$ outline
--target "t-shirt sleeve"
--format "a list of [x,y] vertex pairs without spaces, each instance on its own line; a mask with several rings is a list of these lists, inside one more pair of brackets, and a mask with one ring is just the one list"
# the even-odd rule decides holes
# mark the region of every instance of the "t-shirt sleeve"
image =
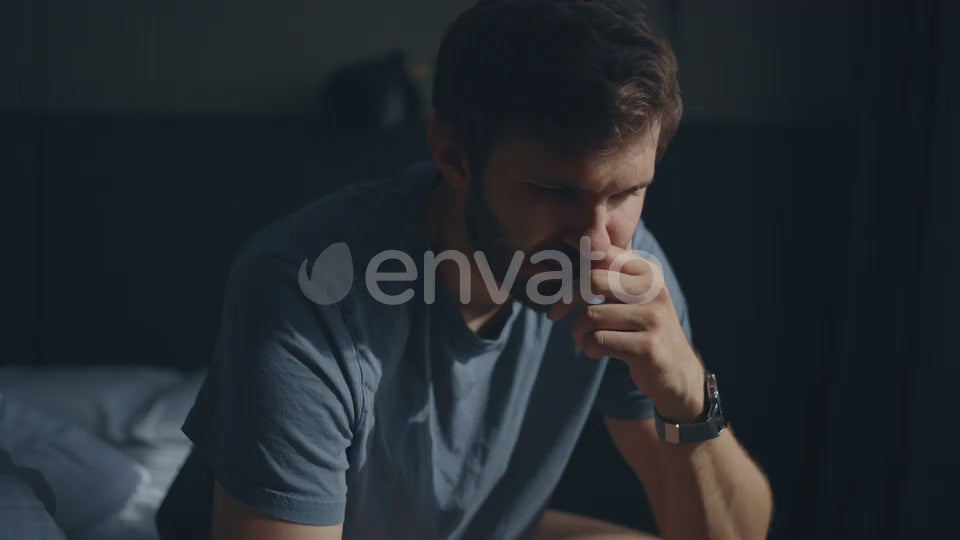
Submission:
[[[632,381],[627,365],[622,361],[612,358],[607,360],[607,364],[595,403],[595,410],[605,417],[617,419],[643,419],[653,417],[655,412],[653,400],[638,390]],[[634,243],[634,248],[640,256],[659,263],[664,271],[664,279],[683,329],[688,340],[692,343],[693,337],[688,307],[682,290],[666,255],[655,238],[641,222]]]
[[211,369],[198,400],[183,428],[210,466],[218,484],[232,496],[253,509],[280,520],[313,525],[330,525],[343,523],[347,491],[345,473],[348,467],[348,450],[363,410],[357,347],[339,305],[322,306],[310,302],[300,290],[297,277],[298,268],[290,262],[277,259],[257,259],[233,267],[226,289],[224,306]]

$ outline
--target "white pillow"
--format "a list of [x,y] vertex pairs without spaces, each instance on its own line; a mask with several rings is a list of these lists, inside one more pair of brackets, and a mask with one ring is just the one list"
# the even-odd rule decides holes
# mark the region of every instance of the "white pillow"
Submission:
[[[140,441],[140,435],[134,433],[134,428],[152,408],[154,404],[165,392],[177,388],[185,379],[184,373],[176,369],[145,366],[91,366],[87,367],[4,368],[0,370],[0,391],[22,404],[70,421],[117,445],[124,445]],[[137,432],[145,431],[141,426]]]
[[94,435],[59,418],[21,404],[0,392],[0,448],[8,452],[13,464],[40,472],[53,492],[55,500],[54,519],[69,537],[82,534],[110,519],[125,507],[128,501],[145,479],[143,467]]
[[159,395],[130,424],[129,435],[132,440],[140,443],[153,445],[168,444],[177,444],[190,445],[190,440],[180,431],[189,411],[193,405],[206,376],[206,369],[200,369],[191,373]]
[[50,512],[55,505],[52,492],[40,473],[36,471],[18,467],[13,463],[8,453],[0,449],[0,529],[6,537],[22,540],[65,540],[63,532],[55,522]]

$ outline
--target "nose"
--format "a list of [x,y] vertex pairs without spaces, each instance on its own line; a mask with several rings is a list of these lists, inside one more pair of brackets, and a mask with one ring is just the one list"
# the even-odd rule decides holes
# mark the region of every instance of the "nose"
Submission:
[[610,236],[608,228],[609,224],[609,215],[607,207],[603,202],[597,204],[593,204],[584,212],[581,224],[576,228],[574,237],[567,239],[573,241],[573,246],[579,248],[579,242],[581,237],[588,237],[590,244],[590,249],[593,251],[605,252],[610,248],[611,242]]

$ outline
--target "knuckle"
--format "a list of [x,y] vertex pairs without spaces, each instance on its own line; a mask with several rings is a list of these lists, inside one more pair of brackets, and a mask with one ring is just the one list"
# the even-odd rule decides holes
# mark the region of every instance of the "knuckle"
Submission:
[[656,295],[655,300],[665,303],[671,301],[669,290],[665,283],[661,282],[654,284],[660,288],[659,289]]
[[599,270],[592,270],[590,273],[589,281],[592,291],[600,291],[605,290],[606,280],[606,274]]
[[588,351],[594,356],[602,356],[604,347],[606,346],[605,339],[602,331],[597,331],[591,333],[585,337],[584,342]]
[[655,342],[655,338],[648,333],[644,332],[637,336],[635,343],[635,357],[638,361],[646,363],[648,367],[656,367],[652,365],[656,360],[657,356],[655,352],[656,347]]
[[647,355],[650,349],[651,345],[651,338],[649,333],[640,333],[636,339],[636,345],[639,355],[643,356]]
[[600,352],[601,346],[593,333],[582,338],[580,347],[581,351],[589,357],[595,358],[603,355]]
[[652,335],[647,338],[647,342],[645,348],[647,357],[652,365],[656,368],[662,368],[663,366],[664,355],[660,354],[662,346],[661,342],[656,335]]

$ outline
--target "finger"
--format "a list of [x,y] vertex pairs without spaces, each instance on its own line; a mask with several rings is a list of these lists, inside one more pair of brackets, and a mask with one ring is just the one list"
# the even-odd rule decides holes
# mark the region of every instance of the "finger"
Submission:
[[603,268],[637,275],[652,271],[650,267],[659,265],[659,261],[652,261],[645,258],[638,252],[611,244],[604,252],[594,251],[583,253],[582,249],[588,248],[589,243],[581,244],[578,238],[566,236],[563,240],[568,245],[581,252],[581,257],[590,257],[591,268]]
[[656,300],[666,293],[666,285],[663,272],[657,265],[651,265],[654,271],[637,275],[626,274],[612,270],[604,270],[600,269],[592,271],[590,275],[589,290],[582,293],[587,295],[599,296],[627,304],[648,304]]
[[586,296],[599,296],[624,303],[640,303],[642,297],[649,294],[651,290],[656,284],[656,276],[651,274],[633,275],[602,269],[590,271],[589,278],[589,290],[577,291]]
[[599,330],[631,331],[635,332],[650,329],[653,321],[650,310],[640,306],[621,304],[590,305],[577,317],[572,329],[573,340],[578,347],[581,345],[583,338],[589,334]]
[[645,332],[606,330],[598,330],[584,336],[579,347],[584,354],[593,359],[599,359],[605,356],[619,359],[628,362],[636,361],[638,356],[649,349],[650,333]]
[[569,303],[561,300],[552,305],[547,315],[550,320],[555,321],[562,319],[573,310],[585,304],[598,304],[609,302],[636,303],[638,298],[649,290],[652,281],[639,276],[633,276],[612,272],[608,270],[596,269],[572,282],[572,298]]
[[566,302],[561,300],[553,304],[547,313],[548,319],[555,322],[562,319],[570,312],[581,305],[588,304],[600,304],[608,300],[602,296],[589,294],[584,296],[581,286],[582,282],[580,277],[572,282],[572,298],[570,302]]
[[573,297],[570,303],[559,301],[552,306],[547,315],[550,320],[555,321],[562,319],[572,310],[586,303],[597,303],[609,301],[633,304],[644,303],[649,303],[659,294],[663,279],[658,280],[657,274],[635,275],[629,275],[602,269],[597,269],[573,282]]
[[604,253],[603,259],[596,261],[594,268],[605,269],[632,275],[640,275],[649,274],[655,272],[659,269],[659,264],[644,257],[640,254],[631,250],[622,249],[616,246],[613,246]]

